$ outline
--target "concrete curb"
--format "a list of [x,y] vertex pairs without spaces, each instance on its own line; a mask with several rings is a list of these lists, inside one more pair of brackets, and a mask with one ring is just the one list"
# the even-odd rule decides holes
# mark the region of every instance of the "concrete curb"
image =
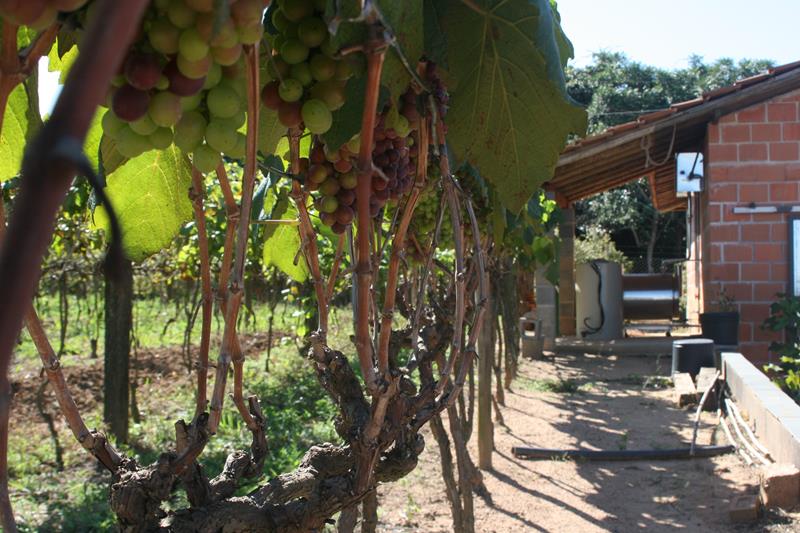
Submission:
[[746,413],[749,422],[759,440],[769,451],[772,458],[778,463],[790,463],[800,468],[800,406],[770,381],[768,377],[741,354],[734,352],[722,352],[723,376],[731,394],[740,408]]

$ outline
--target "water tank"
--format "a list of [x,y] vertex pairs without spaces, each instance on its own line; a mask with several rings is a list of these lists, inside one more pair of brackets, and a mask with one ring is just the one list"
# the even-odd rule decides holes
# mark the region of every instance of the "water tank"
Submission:
[[576,265],[575,279],[576,283],[576,323],[578,334],[585,339],[600,340],[611,340],[623,338],[623,306],[622,273],[621,266],[617,263],[600,260],[596,260],[588,263]]
[[627,274],[623,275],[624,313],[624,319],[629,320],[656,319],[672,319],[678,317],[680,313],[679,303],[680,299],[680,278],[676,275],[665,273],[653,273],[651,274]]

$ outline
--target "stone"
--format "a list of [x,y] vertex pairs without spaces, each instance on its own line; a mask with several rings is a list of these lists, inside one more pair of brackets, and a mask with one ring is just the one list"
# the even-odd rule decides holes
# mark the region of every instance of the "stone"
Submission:
[[683,407],[687,405],[696,404],[699,398],[697,390],[690,374],[688,373],[675,373],[673,376],[673,382],[675,391],[674,395],[676,404],[679,407]]
[[766,508],[776,508],[789,509],[800,503],[800,471],[794,465],[783,463],[775,463],[763,467],[760,473],[760,495],[761,501]]
[[699,372],[696,379],[696,387],[699,397],[711,386],[714,385],[714,389],[709,394],[703,407],[703,410],[708,411],[716,411],[717,407],[717,387],[715,378],[717,370],[712,367],[702,367]]
[[733,497],[730,504],[729,513],[729,518],[732,523],[746,523],[758,520],[760,508],[760,504],[758,496],[749,494],[742,494]]

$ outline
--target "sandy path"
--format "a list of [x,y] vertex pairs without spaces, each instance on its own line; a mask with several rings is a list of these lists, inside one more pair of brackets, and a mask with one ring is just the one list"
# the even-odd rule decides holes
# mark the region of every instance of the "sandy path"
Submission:
[[[758,472],[733,455],[688,461],[618,462],[525,461],[514,458],[509,450],[516,444],[553,448],[576,447],[611,450],[680,447],[691,441],[693,412],[673,407],[671,388],[657,388],[660,379],[644,386],[642,376],[667,375],[669,363],[667,359],[637,358],[560,357],[546,361],[524,362],[513,391],[507,394],[502,414],[508,427],[496,427],[493,471],[483,472],[492,502],[475,497],[476,531],[483,533],[529,532],[663,531],[729,532],[734,531],[800,531],[792,516],[773,513],[757,524],[736,527],[727,520],[731,496],[755,490]],[[381,532],[447,532],[452,530],[449,506],[442,489],[438,448],[428,433],[420,467],[399,483],[379,489]],[[698,443],[709,444],[725,437],[714,432],[715,414],[704,413]],[[543,380],[573,380],[581,389],[571,393],[541,392]],[[472,438],[472,457],[477,455]]]

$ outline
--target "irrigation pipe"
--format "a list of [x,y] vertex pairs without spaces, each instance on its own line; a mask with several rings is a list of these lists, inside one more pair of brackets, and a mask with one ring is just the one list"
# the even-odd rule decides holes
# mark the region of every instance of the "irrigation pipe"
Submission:
[[724,416],[720,416],[720,423],[722,426],[728,440],[731,444],[742,457],[747,465],[752,465],[753,461],[751,457],[740,447],[733,437],[727,424]]
[[728,398],[725,398],[725,404],[732,413],[737,422],[744,428],[753,445],[765,456],[769,456],[769,450],[764,446],[760,442],[742,416],[738,406]]
[[721,373],[717,370],[713,379],[710,384],[703,393],[696,411],[695,416],[692,439],[690,447],[690,455],[694,455],[699,423],[702,410],[710,393],[716,385]]
[[761,463],[766,465],[770,464],[768,460],[759,452],[753,448],[753,447],[744,436],[735,417],[728,417],[732,425],[737,436],[738,436],[748,453],[755,458]]
[[690,459],[697,457],[711,457],[726,454],[735,451],[735,446],[698,446],[693,451],[689,448],[668,449],[658,450],[654,449],[634,450],[607,450],[557,449],[535,448],[519,446],[512,448],[512,452],[516,457],[524,459],[541,459],[545,460],[560,459],[574,459],[592,461],[623,461],[656,460]]

